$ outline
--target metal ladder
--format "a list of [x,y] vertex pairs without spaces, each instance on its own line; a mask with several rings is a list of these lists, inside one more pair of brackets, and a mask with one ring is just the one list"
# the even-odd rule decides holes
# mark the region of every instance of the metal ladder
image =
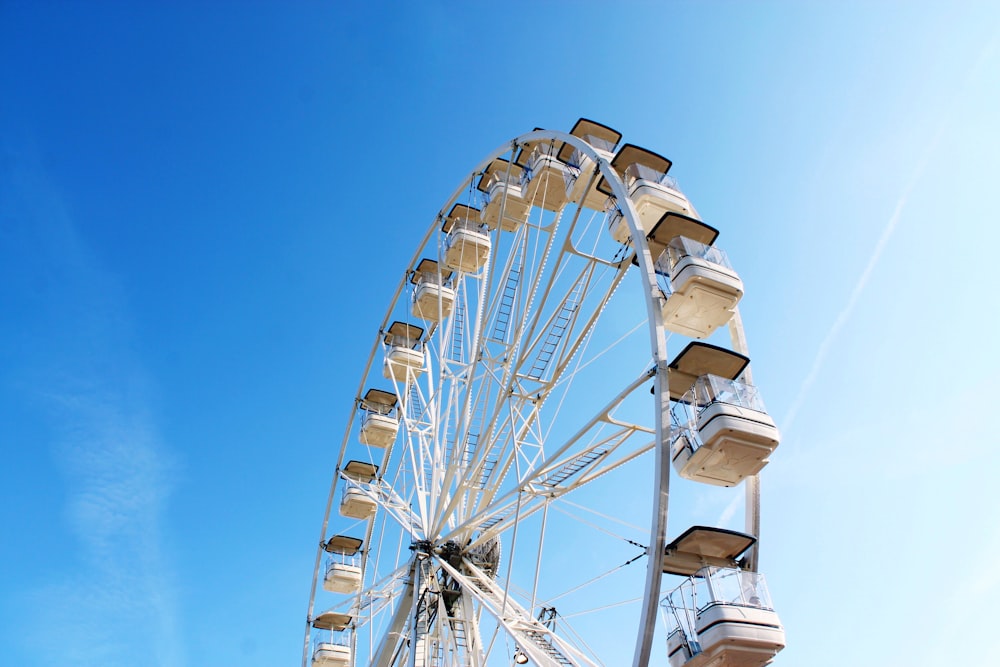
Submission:
[[[571,666],[576,664],[565,655],[554,645],[549,640],[543,626],[539,624],[539,628],[523,627],[517,631],[517,639],[526,645],[525,639],[546,654],[557,664]],[[504,600],[494,592],[490,586],[478,576],[470,573],[468,577],[476,588],[493,604],[499,613],[504,607]],[[512,600],[507,599],[506,606],[516,612],[518,616],[525,615],[524,611],[516,607]],[[528,617],[531,621],[535,620]]]
[[604,445],[581,453],[554,470],[539,483],[545,485],[552,487],[559,485],[570,477],[584,469],[606,454],[610,446]]
[[583,280],[578,280],[569,294],[561,305],[558,313],[552,322],[547,332],[537,355],[527,376],[532,379],[537,380],[541,379],[578,307],[583,289]]
[[485,489],[499,461],[500,454],[504,448],[504,444],[510,432],[510,426],[509,422],[505,422],[492,442],[491,448],[485,455],[481,471],[474,488],[481,489]]
[[466,469],[473,463],[479,443],[479,438],[482,427],[482,415],[473,408],[468,414],[469,424],[461,453],[458,462],[462,468]]
[[534,644],[540,648],[554,660],[559,664],[571,666],[575,664],[567,658],[557,649],[550,643],[545,634],[535,630],[523,630],[523,634],[531,638]]
[[514,260],[507,277],[501,294],[501,298],[491,339],[501,342],[505,342],[521,273],[520,254],[515,254]]
[[454,314],[451,326],[452,330],[451,343],[449,354],[449,360],[461,363],[464,361],[464,348],[465,306],[464,299],[457,299],[454,308]]
[[[427,652],[427,637],[429,630],[428,605],[428,597],[435,595],[424,583],[418,597],[411,639],[412,663],[413,667],[427,667],[425,656]],[[430,576],[430,563],[426,560],[418,562],[417,567],[421,568],[420,577],[421,581]]]
[[516,512],[516,503],[511,503],[501,511],[477,526],[480,531],[484,531],[496,525]]
[[468,650],[465,626],[465,621],[460,619],[450,618],[449,620],[456,647],[464,651]]
[[416,383],[414,382],[409,384],[408,397],[405,408],[408,419],[412,421],[419,421],[423,415],[424,409]]

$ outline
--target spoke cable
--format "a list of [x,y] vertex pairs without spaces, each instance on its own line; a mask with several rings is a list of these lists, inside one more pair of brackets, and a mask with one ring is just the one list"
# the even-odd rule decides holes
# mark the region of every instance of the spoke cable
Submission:
[[[544,606],[553,606],[552,603],[573,593],[589,586],[615,573],[638,560],[647,554],[644,552],[615,567],[610,570],[559,594],[546,600]],[[589,612],[580,612],[574,615],[579,615],[579,613],[591,613]],[[615,606],[621,603],[615,603],[611,606]],[[636,599],[642,599],[641,597]]]
[[[596,515],[600,517],[617,523],[631,529],[635,530],[639,532],[643,532],[642,528],[629,523],[619,518],[599,512],[591,508],[571,501],[566,499],[562,499],[562,505],[569,505],[573,507]],[[571,516],[574,516],[558,506],[556,508]],[[628,540],[622,536],[614,535],[617,537]],[[644,545],[638,545],[644,547]],[[613,533],[608,533],[613,535]]]
[[609,609],[627,605],[643,600],[642,596],[637,597],[586,610],[581,611],[566,615],[561,615],[559,619],[568,619],[595,613]]

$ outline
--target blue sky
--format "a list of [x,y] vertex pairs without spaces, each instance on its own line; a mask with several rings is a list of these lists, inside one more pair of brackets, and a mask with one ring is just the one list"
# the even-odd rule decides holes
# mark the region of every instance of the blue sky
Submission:
[[990,3],[562,3],[461,4],[441,3],[28,3],[0,2],[0,519],[0,648],[11,665],[127,665],[141,655],[160,666],[296,664],[320,518],[340,438],[371,338],[405,264],[439,208],[471,167],[499,145],[537,126],[567,131],[579,116],[597,119],[670,158],[686,192],[719,237],[748,289],[741,307],[758,384],[785,437],[765,472],[761,566],[789,636],[782,665],[932,665],[1000,660],[988,613],[1000,584],[993,561],[1000,548],[995,474],[1000,469],[990,387],[1000,365],[995,342],[996,156],[1000,151],[1000,10]]

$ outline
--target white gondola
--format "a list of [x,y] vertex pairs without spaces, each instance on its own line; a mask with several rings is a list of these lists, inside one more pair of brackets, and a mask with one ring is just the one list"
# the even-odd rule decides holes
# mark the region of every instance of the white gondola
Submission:
[[436,261],[429,259],[423,259],[411,273],[410,281],[414,286],[412,305],[412,312],[416,317],[436,323],[450,316],[453,311],[456,295],[450,283],[453,274],[451,270],[442,270]]
[[329,555],[327,559],[323,584],[325,590],[337,593],[355,593],[361,590],[362,582],[362,570],[359,564],[359,550],[363,540],[343,535],[335,535],[323,545],[324,549]]
[[667,648],[670,667],[714,667],[718,665],[737,667],[762,667],[771,663],[774,657],[785,645],[785,634],[771,601],[762,575],[737,569],[708,566],[703,568],[665,596],[661,604],[665,610],[668,624]]
[[362,519],[367,519],[375,515],[377,504],[373,497],[374,493],[373,485],[376,483],[378,467],[372,464],[356,461],[350,461],[344,468],[341,473],[346,482],[344,488],[339,510],[341,515],[349,518]]
[[340,511],[341,515],[349,518],[366,519],[374,515],[376,510],[376,503],[360,488],[353,486],[347,486],[344,491],[340,507]]
[[359,439],[362,444],[380,448],[384,448],[393,442],[398,432],[399,422],[396,416],[376,412],[366,412],[362,417]]
[[317,641],[314,645],[313,658],[312,663],[314,667],[348,667],[351,663],[351,656],[352,654],[350,646],[346,644],[336,643],[333,641]]
[[476,187],[483,195],[485,202],[480,215],[481,220],[491,231],[499,227],[502,231],[515,231],[527,221],[531,207],[529,202],[524,199],[521,184],[523,169],[519,166],[501,158],[497,158],[486,168]]
[[669,330],[694,338],[706,338],[719,327],[729,322],[743,293],[743,283],[732,268],[724,251],[712,245],[719,234],[717,230],[692,217],[671,212],[664,215],[653,227],[647,237],[650,250],[656,260],[657,279],[666,298],[663,308],[664,324]]
[[[640,217],[638,221],[645,235],[668,212],[679,213],[696,219],[701,218],[681,190],[676,180],[667,174],[672,163],[669,159],[637,146],[626,144],[615,155],[611,164],[623,179],[628,189],[628,195]],[[628,225],[619,211],[610,217],[609,229],[613,238],[620,243],[627,243],[630,236]],[[603,179],[597,189],[610,196],[612,192]]]
[[360,591],[362,580],[361,568],[357,565],[339,562],[332,558],[328,558],[324,582],[324,589],[330,592],[341,593],[355,593]]
[[[594,162],[589,156],[566,143],[558,154],[559,159],[570,167],[575,173],[566,177],[567,199],[587,208],[600,211],[605,210],[609,198],[607,194],[599,190],[600,176],[595,170]],[[603,158],[611,160],[622,135],[614,129],[588,119],[580,118],[569,133],[583,139]]]
[[540,142],[529,142],[522,146],[516,163],[523,166],[522,187],[524,199],[534,205],[550,211],[560,211],[567,203],[567,181],[571,178],[575,178],[578,172],[571,170],[569,166],[560,160],[557,155],[562,146],[546,141]]
[[447,234],[445,242],[444,263],[448,268],[467,273],[476,273],[484,267],[488,259],[491,248],[491,242],[487,226],[481,222],[481,214],[480,210],[461,204],[456,204],[446,218],[441,229]]
[[420,327],[396,321],[392,324],[384,336],[385,349],[383,367],[383,377],[401,382],[407,382],[411,377],[415,379],[424,372],[424,352],[421,340],[424,330]]
[[705,343],[690,343],[670,365],[671,416],[670,448],[673,465],[683,478],[718,486],[734,486],[747,477],[756,474],[768,463],[769,456],[779,444],[779,432],[767,412],[756,388],[737,379],[749,361],[746,357]]
[[359,400],[359,406],[362,412],[359,439],[362,444],[380,448],[388,447],[395,439],[399,428],[399,417],[397,413],[397,406],[398,400],[395,394],[375,389],[369,389],[363,398]]
[[347,667],[352,664],[351,635],[350,625],[353,620],[350,615],[327,612],[314,619],[313,625],[317,630],[314,634],[312,657],[312,667]]

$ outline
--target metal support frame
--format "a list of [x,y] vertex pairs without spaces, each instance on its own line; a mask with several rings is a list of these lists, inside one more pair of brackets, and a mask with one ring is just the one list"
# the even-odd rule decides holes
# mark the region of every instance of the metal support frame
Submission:
[[[657,283],[654,261],[639,221],[639,216],[629,197],[625,183],[606,159],[582,139],[563,132],[539,130],[521,136],[494,151],[478,165],[456,190],[437,219],[463,194],[471,182],[495,159],[528,142],[549,141],[570,144],[591,159],[608,184],[630,231],[635,258],[641,276],[653,367],[655,406],[653,505],[650,517],[645,583],[633,654],[633,667],[644,667],[649,663],[657,616],[662,574],[662,555],[665,549],[669,500],[670,462],[668,441],[670,429],[667,340],[662,314],[663,296]],[[488,594],[450,564],[436,557],[432,551],[426,555],[463,585],[462,605],[469,605],[465,591],[490,612],[537,664],[549,664],[553,659],[535,646],[521,629],[538,623],[526,612],[528,618],[507,619],[504,610],[492,610]],[[386,638],[372,663],[382,667],[389,665],[407,623],[414,627],[421,585],[415,581],[420,575],[418,564],[410,573],[410,577],[390,624]],[[759,485],[756,476],[746,482],[748,532],[759,536]],[[310,621],[313,613],[322,555],[321,548],[314,569],[312,592],[310,596],[303,653],[303,667],[308,667]],[[340,474],[335,475],[328,497],[320,540],[325,539]],[[746,352],[738,311],[729,326],[737,352]],[[408,280],[404,277],[392,297],[380,330],[385,328]],[[352,409],[338,457],[338,469],[344,460],[356,411]],[[438,228],[433,224],[406,269],[419,261],[421,251]],[[575,664],[590,663],[567,643],[559,649],[572,656]],[[370,544],[375,521],[368,520],[365,543]],[[369,355],[366,368],[370,368],[379,348],[376,342]],[[750,554],[750,569],[756,569],[757,547]],[[386,449],[382,463],[388,462],[392,447]],[[363,391],[367,375],[362,380],[357,395]],[[428,517],[427,528],[435,524],[433,517]],[[481,639],[476,635],[477,650],[481,650]],[[363,568],[368,556],[367,551],[362,554]],[[401,526],[407,530],[414,529],[406,522]],[[437,526],[443,527],[445,522],[438,517]],[[425,535],[426,539],[434,541],[434,535]],[[477,338],[481,323],[476,322]],[[410,657],[412,665],[415,658],[414,650]],[[480,307],[487,301],[480,297]]]

